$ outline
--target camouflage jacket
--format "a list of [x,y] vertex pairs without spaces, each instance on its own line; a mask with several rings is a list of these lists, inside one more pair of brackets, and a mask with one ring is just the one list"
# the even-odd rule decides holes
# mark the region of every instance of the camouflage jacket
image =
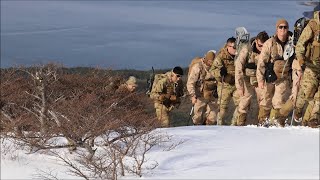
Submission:
[[224,66],[227,68],[228,74],[229,74],[233,76],[235,75],[235,65],[234,56],[231,55],[227,50],[227,46],[225,45],[219,52],[217,56],[214,60],[214,61],[210,70],[217,81],[221,82],[221,78],[220,71],[223,66]]
[[257,65],[260,52],[256,49],[256,45],[254,40],[251,44],[244,45],[241,49],[239,54],[235,62],[235,84],[237,89],[242,89],[244,85],[244,82],[247,77],[245,72],[246,66],[249,63],[253,63],[256,65]]
[[203,61],[203,59],[201,59],[201,61],[193,65],[191,69],[190,70],[190,74],[188,75],[187,86],[188,93],[192,96],[194,95],[197,97],[201,97],[203,96],[204,82],[205,81],[215,81],[215,80],[212,74],[209,72],[210,68],[210,67],[206,65]]
[[[311,57],[315,50],[316,49],[318,49],[318,52],[320,48],[319,44],[320,44],[319,36],[320,30],[320,20],[319,13],[317,10],[314,14],[314,19],[310,20],[306,27],[304,29],[297,43],[295,51],[297,59],[300,60],[300,59],[305,61],[308,68],[308,63],[312,63],[316,66],[309,66],[312,70],[317,72],[320,73],[320,62],[319,53],[315,56]],[[311,52],[307,53],[307,47],[310,46],[311,48]]]
[[166,94],[170,95],[174,95],[178,98],[182,96],[183,96],[183,84],[182,80],[181,80],[176,83],[170,82],[170,77],[172,74],[172,72],[170,71],[164,74],[157,74],[154,81],[150,95],[150,96],[155,102],[162,103],[159,98],[162,95],[166,95]]
[[258,82],[266,81],[265,80],[265,76],[264,78],[266,67],[266,63],[269,62],[273,63],[277,60],[278,60],[282,59],[283,61],[284,48],[288,43],[290,38],[292,38],[289,34],[287,40],[282,46],[275,34],[274,36],[268,39],[264,44],[261,52],[259,56],[258,55],[257,71],[256,73]]

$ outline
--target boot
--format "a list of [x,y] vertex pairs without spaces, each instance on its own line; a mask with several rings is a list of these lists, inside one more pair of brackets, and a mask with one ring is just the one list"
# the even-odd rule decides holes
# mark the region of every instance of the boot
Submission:
[[276,109],[272,108],[271,110],[269,120],[270,118],[270,123],[273,125],[277,125],[277,122],[279,118],[280,114],[280,109]]
[[221,107],[219,114],[218,115],[218,125],[224,125],[225,124],[223,119],[224,119],[225,114],[227,110],[226,109],[222,109]]
[[318,128],[319,124],[319,123],[317,119],[309,119],[311,120],[307,121],[307,125],[312,128]]
[[244,113],[239,113],[237,121],[237,125],[240,126],[245,126],[246,120],[246,115],[248,114]]
[[268,116],[269,116],[270,112],[271,111],[264,108],[265,107],[260,106],[259,108],[258,119],[259,123],[258,121],[258,126],[264,126],[266,124]]
[[295,121],[299,122],[300,120],[301,122],[302,116],[302,109],[298,108],[295,108],[294,113],[294,117]]
[[287,100],[285,104],[284,103],[280,109],[280,113],[282,116],[286,116],[286,118],[293,109],[293,104],[291,100],[289,100],[291,99]]

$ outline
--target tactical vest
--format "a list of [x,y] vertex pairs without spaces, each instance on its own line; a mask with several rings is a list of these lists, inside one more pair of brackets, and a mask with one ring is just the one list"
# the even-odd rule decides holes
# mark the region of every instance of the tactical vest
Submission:
[[311,19],[308,24],[309,24],[311,29],[312,29],[313,35],[313,37],[312,42],[308,43],[307,49],[306,52],[306,66],[313,70],[313,71],[318,72],[320,73],[320,25],[315,19]]
[[235,74],[235,64],[234,57],[231,56],[227,51],[226,47],[220,52],[222,53],[219,53],[220,58],[222,61],[223,67],[224,65],[227,69],[228,74],[232,75],[234,78]]
[[254,51],[255,46],[254,42],[250,45],[252,46],[248,46],[248,52],[245,64],[243,71],[245,75],[246,78],[247,76],[249,80],[251,85],[256,86],[258,85],[256,74],[256,70],[257,68],[256,66],[258,59],[257,59],[259,54],[255,52]]
[[204,62],[201,61],[200,64],[200,70],[199,79],[200,91],[203,97],[208,100],[213,100],[214,94],[214,93],[217,89],[217,82],[215,78],[211,77],[208,78],[207,75],[208,74],[210,73],[208,69],[207,71],[204,66]]
[[276,36],[273,36],[272,39],[271,56],[271,61],[274,65],[273,66],[273,70],[275,73],[277,77],[277,79],[287,78],[289,76],[289,72],[291,63],[289,63],[289,59],[291,58],[285,60],[283,57],[284,49],[282,49],[282,55],[279,55],[278,50],[278,46],[276,42]]

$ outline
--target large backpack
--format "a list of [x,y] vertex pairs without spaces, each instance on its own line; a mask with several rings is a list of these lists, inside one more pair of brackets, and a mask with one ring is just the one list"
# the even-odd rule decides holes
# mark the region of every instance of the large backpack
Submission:
[[299,38],[302,32],[307,25],[309,21],[307,18],[303,17],[300,18],[295,22],[294,27],[294,37],[293,41],[294,45],[296,45]]
[[250,34],[246,29],[245,27],[238,27],[235,29],[236,43],[235,41],[236,51],[236,55],[235,60],[239,54],[241,49],[244,45],[248,45],[248,44],[250,40]]
[[192,59],[191,63],[189,64],[188,71],[188,78],[191,72],[192,67],[196,64],[200,62],[201,62],[202,57],[194,57],[196,58]]

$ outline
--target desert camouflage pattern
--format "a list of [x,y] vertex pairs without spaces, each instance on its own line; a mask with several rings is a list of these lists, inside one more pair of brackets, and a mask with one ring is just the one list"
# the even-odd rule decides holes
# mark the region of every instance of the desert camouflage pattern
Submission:
[[[258,103],[260,103],[261,99],[261,91],[262,90],[258,89],[257,84],[253,84],[252,82],[257,79],[256,78],[256,70],[248,69],[246,71],[245,65],[248,63],[252,63],[257,64],[259,55],[259,53],[255,48],[255,42],[253,41],[251,45],[243,46],[235,62],[235,85],[238,90],[243,88],[244,94],[244,95],[240,97],[238,108],[238,113],[241,114],[245,114],[248,112],[248,108],[252,99],[252,96],[256,93]],[[248,74],[248,71],[252,71],[253,75]],[[251,77],[251,82],[250,80]]]
[[213,95],[213,90],[216,85],[216,81],[212,74],[209,71],[210,67],[205,64],[202,59],[201,61],[193,65],[191,69],[189,70],[189,74],[187,83],[187,87],[188,93],[192,96],[197,96],[197,101],[194,105],[194,114],[192,118],[195,125],[200,125],[204,124],[209,125],[216,124],[217,113],[218,109],[217,99]]
[[[277,112],[288,98],[290,91],[289,77],[282,77],[284,78],[279,78],[273,83],[265,83],[264,88],[262,91],[261,97],[260,108],[264,108],[266,112],[268,112],[273,109],[274,112]],[[266,63],[268,62],[283,61],[283,48],[278,41],[276,36],[272,37],[265,42],[263,47],[261,53],[258,58],[257,71],[257,76],[258,82],[265,82],[265,77]],[[273,117],[278,115],[280,113],[272,113],[269,119],[276,119],[279,117]],[[259,115],[260,118],[266,118],[261,116]],[[289,41],[289,35],[288,38]]]

